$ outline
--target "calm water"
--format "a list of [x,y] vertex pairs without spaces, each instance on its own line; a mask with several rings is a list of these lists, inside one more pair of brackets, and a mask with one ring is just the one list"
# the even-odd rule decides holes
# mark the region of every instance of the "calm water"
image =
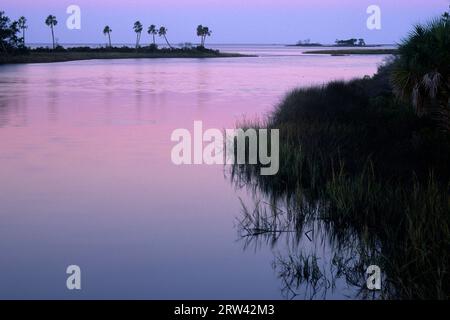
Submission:
[[[254,58],[208,59],[117,60],[0,66],[0,298],[129,298],[214,299],[218,298],[277,299],[285,298],[281,291],[282,285],[272,264],[277,255],[286,250],[284,243],[246,247],[236,231],[236,220],[241,214],[240,196],[245,202],[252,202],[245,188],[236,189],[221,166],[174,166],[171,161],[171,132],[178,128],[193,129],[193,120],[202,120],[205,127],[233,128],[237,120],[263,117],[291,88],[325,82],[334,79],[347,79],[373,74],[384,56],[351,56],[341,57],[301,55],[302,48],[262,47],[236,47],[226,50],[260,54]],[[82,290],[76,292],[65,289],[66,267],[72,264],[80,265],[82,272]],[[327,298],[344,298],[354,290],[338,283],[337,291],[327,293]],[[327,244],[322,249],[326,258]],[[310,246],[321,246],[313,241]]]

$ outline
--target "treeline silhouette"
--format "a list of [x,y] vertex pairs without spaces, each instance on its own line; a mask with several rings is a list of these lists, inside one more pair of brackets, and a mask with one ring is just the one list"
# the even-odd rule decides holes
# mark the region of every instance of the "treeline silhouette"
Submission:
[[[119,52],[129,52],[132,50],[159,51],[156,41],[156,36],[162,38],[170,50],[178,50],[172,46],[167,37],[168,29],[164,26],[157,27],[153,23],[148,27],[147,32],[151,37],[152,41],[148,46],[141,46],[141,38],[144,27],[140,21],[136,21],[132,28],[136,35],[135,47],[131,48],[127,46],[113,47],[111,39],[113,30],[108,24],[103,29],[103,34],[108,38],[108,44],[104,47],[97,48],[85,47],[77,47],[65,48],[57,43],[55,39],[55,30],[58,23],[56,16],[52,15],[48,15],[44,22],[51,29],[52,48],[42,47],[33,49],[33,51],[40,52],[46,52],[57,51],[61,52],[68,51],[74,51],[81,52],[113,50]],[[23,16],[16,20],[12,20],[6,15],[4,11],[0,11],[0,52],[6,54],[25,53],[31,50],[26,44],[25,39],[26,31],[28,28],[27,19]],[[190,43],[185,43],[179,50],[190,50],[195,49],[198,51],[212,51],[205,48],[206,38],[212,35],[212,31],[206,26],[198,25],[196,29],[196,34],[200,39],[199,45],[195,47]]]

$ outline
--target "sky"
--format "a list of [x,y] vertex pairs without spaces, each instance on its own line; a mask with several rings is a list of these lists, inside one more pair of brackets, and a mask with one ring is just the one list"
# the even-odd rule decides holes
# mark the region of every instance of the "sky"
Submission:
[[[448,10],[450,0],[218,0],[69,0],[1,0],[0,9],[13,19],[23,15],[28,19],[28,28],[26,37],[27,43],[48,43],[52,40],[50,30],[44,23],[47,15],[52,14],[56,16],[59,22],[55,29],[56,38],[60,44],[75,43],[106,44],[107,39],[102,32],[105,25],[109,25],[113,31],[111,35],[113,44],[134,43],[135,35],[132,29],[133,23],[137,20],[141,21],[145,31],[150,24],[163,25],[168,29],[167,38],[173,43],[198,42],[195,31],[198,24],[206,25],[214,32],[208,42],[218,44],[286,44],[295,43],[299,40],[310,39],[314,42],[333,43],[336,39],[363,38],[369,43],[378,43],[389,44],[399,42],[408,32],[413,24],[423,22]],[[78,5],[81,10],[81,30],[71,30],[67,28],[66,21],[70,15],[65,12],[70,5]],[[366,11],[370,5],[379,5],[381,12],[381,30],[368,30],[366,23],[369,15]],[[142,34],[142,43],[151,42],[149,34]]]

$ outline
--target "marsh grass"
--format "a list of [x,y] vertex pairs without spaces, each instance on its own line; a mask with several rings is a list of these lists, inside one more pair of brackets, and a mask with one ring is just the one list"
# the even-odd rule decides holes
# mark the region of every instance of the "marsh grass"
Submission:
[[[265,122],[243,123],[243,127],[280,129],[280,172],[274,176],[260,176],[257,166],[233,165],[230,178],[238,185],[245,185],[270,200],[269,210],[256,206],[254,210],[245,209],[240,229],[246,231],[246,239],[263,238],[273,246],[283,232],[291,234],[293,242],[301,238],[312,221],[319,221],[324,233],[337,249],[333,258],[334,275],[344,276],[350,284],[365,287],[365,268],[373,263],[381,266],[384,276],[384,286],[379,298],[413,299],[448,299],[450,295],[450,204],[449,192],[450,172],[450,136],[433,127],[433,121],[425,117],[419,118],[405,105],[395,99],[388,79],[392,65],[386,64],[374,77],[346,82],[333,82],[324,86],[298,89],[291,91]],[[291,284],[312,281],[313,287],[317,287],[318,277],[298,276],[306,267],[305,262],[312,263],[310,255],[297,248],[295,254],[286,256],[287,262],[277,264],[283,271],[279,273],[289,292],[294,291]],[[285,214],[270,209],[278,206],[280,202],[285,204]],[[369,297],[369,292],[363,292],[362,296]],[[295,279],[284,279],[286,275]],[[291,266],[294,260],[298,266]]]

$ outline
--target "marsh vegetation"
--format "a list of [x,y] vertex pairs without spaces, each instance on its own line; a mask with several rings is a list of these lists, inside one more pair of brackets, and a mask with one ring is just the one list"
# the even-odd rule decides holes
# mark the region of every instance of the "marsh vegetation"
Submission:
[[[334,289],[336,279],[344,279],[347,284],[361,289],[357,297],[391,299],[448,299],[450,295],[450,165],[450,138],[448,122],[450,76],[450,23],[447,14],[425,25],[416,27],[400,46],[398,56],[386,62],[374,76],[347,82],[337,81],[321,86],[296,89],[286,95],[284,99],[264,121],[240,123],[240,127],[280,129],[280,170],[276,176],[260,176],[257,166],[235,165],[231,170],[231,179],[237,187],[246,186],[256,195],[253,207],[243,203],[243,213],[238,222],[238,231],[246,246],[264,243],[271,246],[283,239],[287,241],[287,251],[275,258],[274,267],[283,285],[282,290],[287,297],[292,298],[303,292],[309,298],[322,297]],[[374,263],[383,269],[383,290],[375,296],[365,290],[366,268]],[[323,255],[320,248],[327,248],[329,255]]]

